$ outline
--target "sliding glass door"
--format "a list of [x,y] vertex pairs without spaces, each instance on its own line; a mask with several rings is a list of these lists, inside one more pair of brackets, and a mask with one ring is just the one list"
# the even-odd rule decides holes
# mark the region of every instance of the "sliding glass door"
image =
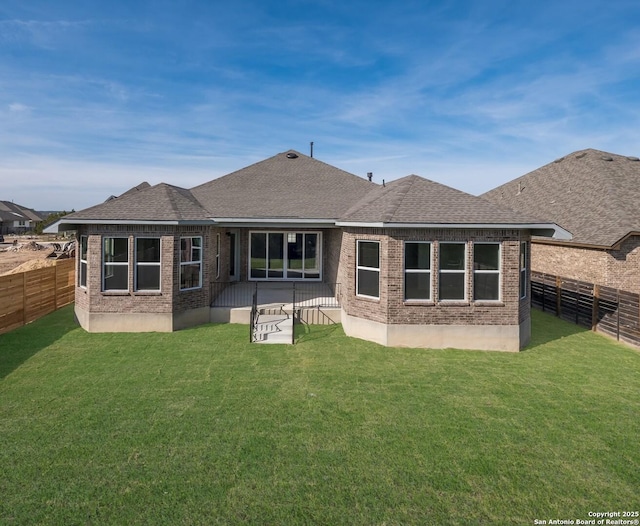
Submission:
[[321,279],[321,234],[317,232],[250,232],[250,279],[262,279],[317,280]]

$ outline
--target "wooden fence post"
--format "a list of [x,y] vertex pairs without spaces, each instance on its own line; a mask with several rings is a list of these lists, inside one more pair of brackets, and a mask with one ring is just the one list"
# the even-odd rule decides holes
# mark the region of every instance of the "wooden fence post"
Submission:
[[620,289],[616,289],[617,293],[617,312],[616,333],[616,337],[618,341],[620,338]]
[[592,317],[592,330],[597,332],[597,327],[599,315],[599,301],[600,287],[598,284],[594,284],[593,291]]
[[23,271],[22,276],[23,274],[23,325],[26,325],[27,321],[27,282],[26,277],[27,273]]

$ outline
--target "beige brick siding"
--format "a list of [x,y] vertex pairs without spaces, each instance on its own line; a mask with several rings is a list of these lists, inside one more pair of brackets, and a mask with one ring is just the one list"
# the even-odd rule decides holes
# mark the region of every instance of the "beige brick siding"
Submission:
[[622,242],[620,248],[616,250],[609,250],[573,247],[536,242],[532,243],[532,270],[586,282],[598,284],[633,292],[640,292],[640,236],[631,236]]
[[[78,236],[88,235],[87,268],[87,288],[76,286],[76,304],[85,311],[97,313],[175,313],[210,305],[210,280],[215,278],[215,250],[216,234],[221,232],[221,265],[220,278],[228,277],[228,249],[229,239],[222,229],[191,226],[182,227],[166,226],[148,226],[90,225],[79,228]],[[111,237],[127,237],[129,245],[129,290],[125,292],[111,292],[102,290],[102,245],[104,236]],[[135,253],[135,237],[159,237],[161,241],[161,287],[159,292],[134,291]],[[194,290],[180,291],[179,279],[180,239],[184,236],[203,236],[202,287]]]
[[339,229],[327,229],[323,231],[324,242],[323,240],[324,249],[323,256],[324,281],[327,283],[341,283],[340,274],[341,261],[340,257],[342,242],[342,231]]
[[[529,297],[521,301],[519,297],[519,266],[520,240],[528,240],[528,234],[515,230],[476,230],[390,229],[350,228],[345,230],[342,240],[342,256],[343,266],[341,277],[343,294],[342,303],[347,314],[377,322],[393,324],[476,325],[517,325],[529,316]],[[437,266],[439,243],[445,241],[467,242],[467,269],[472,269],[472,242],[497,242],[501,244],[501,300],[497,302],[475,302],[469,299],[461,302],[437,302],[438,278]],[[431,241],[433,254],[432,283],[431,297],[437,301],[418,303],[404,301],[404,241]],[[378,300],[356,296],[356,240],[374,240],[380,242],[380,296]],[[473,273],[469,270],[466,275],[467,294],[470,299],[473,294]]]
[[[396,229],[348,228],[344,229],[321,229],[323,244],[323,278],[326,283],[341,283],[341,302],[347,314],[369,320],[389,324],[478,325],[517,325],[529,317],[529,297],[519,299],[519,264],[520,240],[529,240],[528,233],[515,230]],[[177,313],[208,306],[210,302],[210,282],[229,280],[229,261],[230,237],[225,234],[230,229],[196,226],[147,226],[90,225],[81,228],[77,235],[88,235],[88,261],[87,288],[76,287],[76,301],[79,308],[94,313]],[[437,266],[439,242],[449,241],[464,242],[468,244],[466,284],[469,299],[473,295],[472,242],[499,242],[501,246],[501,298],[499,302],[476,302],[469,300],[452,303],[431,302],[419,303],[404,302],[404,241],[431,241],[434,265],[432,271],[432,297],[437,300],[438,280]],[[102,242],[104,236],[127,237],[129,244],[129,292],[102,292]],[[157,292],[137,292],[133,290],[135,266],[134,241],[136,237],[161,237],[161,290]],[[356,297],[356,240],[374,240],[380,242],[380,299]],[[185,291],[179,291],[180,253],[180,239],[184,236],[203,236],[202,288]],[[249,232],[257,229],[234,229],[240,248],[240,280],[247,280]],[[216,278],[216,235],[220,233],[220,276]],[[319,229],[294,229],[298,231],[319,231]]]

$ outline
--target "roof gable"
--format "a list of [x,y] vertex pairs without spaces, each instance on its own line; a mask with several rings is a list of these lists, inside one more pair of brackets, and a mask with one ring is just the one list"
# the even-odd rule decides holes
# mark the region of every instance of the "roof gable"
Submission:
[[295,151],[290,150],[191,189],[193,194],[209,212],[212,217],[221,218],[281,218],[336,219],[347,210],[350,206],[377,185],[357,176]]
[[555,222],[572,233],[574,243],[611,247],[630,233],[640,231],[640,216],[637,211],[640,200],[640,161],[635,157],[628,157],[592,149],[585,149],[568,155],[485,193],[481,197],[496,203]]
[[116,198],[110,199],[104,203],[65,216],[65,222],[73,223],[74,220],[84,220],[95,221],[99,220],[112,221],[202,221],[207,219],[207,213],[188,190],[163,183],[154,186],[136,187],[136,191],[129,191]]
[[366,196],[349,209],[341,218],[341,222],[355,222],[419,224],[513,224],[539,223],[538,220],[526,214],[519,213],[439,183],[414,175],[410,175],[374,189]]

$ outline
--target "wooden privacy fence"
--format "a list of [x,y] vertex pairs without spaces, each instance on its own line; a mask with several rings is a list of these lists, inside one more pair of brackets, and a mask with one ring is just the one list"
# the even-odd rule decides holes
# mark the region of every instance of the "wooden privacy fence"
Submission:
[[531,272],[531,291],[532,305],[544,311],[551,312],[563,319],[605,334],[640,347],[640,298],[639,294],[599,285],[574,280],[544,273]]
[[0,334],[24,325],[56,310],[74,301],[75,285],[75,259],[58,260],[54,266],[19,273],[0,276]]

